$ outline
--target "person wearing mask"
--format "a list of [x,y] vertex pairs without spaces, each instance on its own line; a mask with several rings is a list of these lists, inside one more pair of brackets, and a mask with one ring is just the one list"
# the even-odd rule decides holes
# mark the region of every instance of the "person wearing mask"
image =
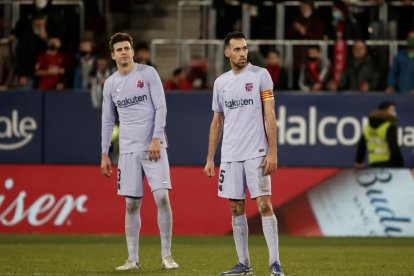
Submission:
[[355,167],[359,169],[364,168],[364,161],[366,153],[368,152],[368,161],[369,167],[404,167],[404,161],[398,144],[397,133],[397,128],[396,124],[397,118],[396,108],[394,102],[382,102],[378,107],[369,114],[369,123],[364,127],[363,134],[360,139],[357,148],[356,159],[356,163]]
[[400,50],[394,58],[392,65],[388,73],[388,78],[387,80],[388,86],[385,92],[388,94],[395,92],[402,93],[409,93],[414,94],[414,29],[408,33],[407,40],[407,49]]
[[64,87],[62,80],[62,76],[63,76],[65,72],[64,65],[64,56],[59,51],[61,47],[61,42],[59,38],[55,37],[51,37],[48,41],[48,47],[46,52],[40,54],[37,61],[35,69],[35,76],[38,77],[38,82],[37,89],[42,91],[47,90],[62,90]]
[[325,89],[326,83],[329,75],[330,64],[329,60],[325,60],[321,59],[320,50],[318,46],[310,46],[308,49],[308,54],[305,62],[301,68],[299,80],[299,86],[301,91],[307,91],[305,92],[314,91],[316,92]]
[[89,77],[91,73],[96,67],[96,62],[97,58],[93,52],[93,44],[91,40],[87,39],[83,39],[79,44],[79,51],[76,55],[76,59],[73,74],[73,85],[72,83],[74,89],[87,89],[89,85]]
[[45,51],[47,47],[48,35],[46,28],[46,17],[43,15],[37,15],[32,18],[31,28],[24,33],[19,39],[17,43],[16,54],[16,65],[17,87],[23,90],[27,90],[31,89],[36,86],[34,82],[35,80],[34,75],[36,63],[38,58],[39,54]]

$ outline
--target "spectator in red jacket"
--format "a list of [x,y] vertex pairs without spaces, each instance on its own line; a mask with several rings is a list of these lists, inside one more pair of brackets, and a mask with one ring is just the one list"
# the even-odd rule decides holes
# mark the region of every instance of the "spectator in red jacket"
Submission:
[[47,49],[46,52],[40,54],[38,57],[35,69],[35,76],[39,78],[37,88],[42,91],[47,90],[60,90],[64,88],[62,77],[65,73],[64,64],[64,56],[58,51],[61,47],[61,42],[59,38],[55,37],[52,37],[48,39]]

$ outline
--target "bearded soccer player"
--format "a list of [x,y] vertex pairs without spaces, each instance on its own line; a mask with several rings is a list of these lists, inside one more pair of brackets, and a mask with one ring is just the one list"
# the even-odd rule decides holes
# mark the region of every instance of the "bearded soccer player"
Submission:
[[117,173],[117,182],[118,194],[125,197],[126,204],[125,223],[125,229],[128,254],[128,258],[124,264],[116,268],[116,270],[131,270],[140,268],[138,251],[139,245],[139,232],[141,227],[140,208],[143,195],[143,177],[146,176],[158,208],[158,223],[161,241],[161,266],[166,269],[173,269],[178,268],[178,264],[174,261],[171,255],[172,221],[172,213],[169,198],[169,191],[171,187],[168,158],[166,148],[167,147],[164,128],[166,124],[166,103],[162,83],[158,74],[154,68],[150,66],[134,63],[133,42],[131,36],[125,33],[116,33],[110,39],[109,44],[112,59],[116,62],[117,71],[108,78],[104,84],[102,112],[102,145],[101,168],[102,174],[108,177],[112,174],[112,165],[108,155],[115,118],[116,109],[120,120],[119,134],[120,154]]
[[218,77],[214,84],[212,109],[214,113],[210,129],[207,161],[204,171],[207,176],[214,176],[214,157],[220,138],[223,133],[218,189],[218,196],[229,199],[232,216],[233,233],[238,259],[237,264],[230,270],[222,273],[221,275],[253,275],[248,249],[248,225],[245,210],[245,192],[248,187],[252,199],[256,199],[259,211],[261,215],[264,235],[268,246],[270,275],[284,275],[279,261],[277,221],[273,211],[271,200],[271,183],[270,174],[276,170],[277,166],[276,119],[274,107],[273,85],[271,77],[266,69],[248,63],[247,58],[248,50],[244,34],[239,32],[232,32],[225,37],[225,56],[230,60],[231,70]]

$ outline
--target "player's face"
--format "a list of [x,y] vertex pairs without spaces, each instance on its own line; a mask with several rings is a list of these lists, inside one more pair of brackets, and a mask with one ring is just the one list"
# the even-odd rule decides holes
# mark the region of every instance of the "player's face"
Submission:
[[226,48],[225,52],[226,58],[227,56],[230,60],[230,61],[232,68],[238,69],[242,69],[247,63],[247,57],[248,53],[247,44],[245,39],[231,39],[229,44],[231,44]]
[[115,60],[117,65],[122,67],[126,67],[132,63],[133,63],[133,60],[134,52],[129,42],[127,41],[120,41],[122,42],[115,43],[113,46],[112,59]]

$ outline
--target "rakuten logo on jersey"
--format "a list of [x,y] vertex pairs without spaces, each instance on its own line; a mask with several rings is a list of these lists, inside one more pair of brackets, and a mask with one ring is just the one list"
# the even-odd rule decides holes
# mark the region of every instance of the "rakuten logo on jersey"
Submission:
[[245,106],[253,105],[253,99],[240,99],[236,100],[232,99],[233,100],[226,101],[224,102],[226,107],[230,109],[234,109]]
[[29,143],[33,139],[34,133],[37,128],[37,124],[34,118],[28,116],[24,117],[19,120],[19,114],[17,110],[12,110],[11,117],[0,116],[0,150],[14,150],[22,147]]
[[[22,189],[15,198],[7,198],[5,194],[0,194],[0,225],[5,226],[14,226],[25,220],[32,226],[41,226],[50,222],[55,226],[59,226],[64,225],[71,213],[76,212],[83,213],[87,212],[85,205],[88,198],[86,195],[81,195],[77,197],[68,194],[58,198],[52,194],[48,193],[40,196],[30,203],[26,200],[27,193]],[[14,187],[14,180],[10,178],[5,180],[4,187],[7,190],[12,190]]]
[[147,100],[147,95],[143,95],[141,96],[135,96],[132,98],[126,98],[122,100],[118,100],[117,102],[117,106],[120,108],[123,108],[131,106]]

